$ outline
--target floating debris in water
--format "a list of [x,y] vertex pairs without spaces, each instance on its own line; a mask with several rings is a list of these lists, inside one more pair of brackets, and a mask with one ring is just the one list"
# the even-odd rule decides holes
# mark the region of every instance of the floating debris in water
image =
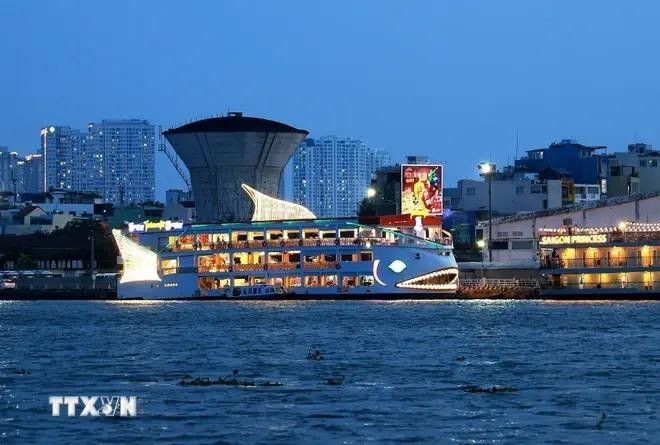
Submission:
[[342,385],[345,379],[344,375],[339,375],[341,376],[326,378],[325,383],[326,385],[337,386]]
[[[258,382],[246,380],[240,380],[236,377],[226,378],[220,377],[216,380],[213,380],[207,377],[193,377],[186,375],[182,379],[178,384],[182,386],[206,386],[221,385],[239,387],[257,387],[255,386],[272,387],[283,386],[283,383],[275,381]],[[238,375],[238,370],[234,370],[233,375],[234,376]]]
[[309,360],[323,360],[323,356],[321,354],[320,350],[313,350],[315,351],[310,350],[309,351],[306,358]]
[[462,388],[465,392],[476,393],[512,393],[517,392],[517,388],[510,386],[502,386],[494,385],[490,387],[482,387],[474,385],[469,385]]
[[216,380],[212,380],[207,377],[197,377],[195,378],[185,378],[180,381],[178,385],[185,386],[208,386],[217,385],[238,386],[251,387],[256,386],[255,382],[247,381],[243,381],[236,379],[226,379],[221,377]]
[[465,361],[465,357],[463,356],[458,356],[460,357],[456,357],[455,360],[455,361],[459,361],[460,362]]
[[11,368],[10,371],[11,372],[14,374],[25,375],[31,374],[32,373],[28,370],[21,368]]
[[606,417],[607,417],[605,412],[602,412],[595,426],[596,429],[601,429],[602,427],[602,425]]

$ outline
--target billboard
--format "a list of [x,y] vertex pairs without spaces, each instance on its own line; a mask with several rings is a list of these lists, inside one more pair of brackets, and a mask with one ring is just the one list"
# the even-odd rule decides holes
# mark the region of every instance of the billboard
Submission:
[[403,164],[401,167],[401,213],[416,216],[441,215],[443,210],[442,201],[442,189],[443,165],[431,165]]

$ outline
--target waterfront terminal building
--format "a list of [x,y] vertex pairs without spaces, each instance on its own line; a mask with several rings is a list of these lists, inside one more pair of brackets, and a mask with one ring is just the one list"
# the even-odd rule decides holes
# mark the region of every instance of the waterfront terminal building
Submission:
[[540,261],[545,295],[578,294],[610,295],[656,293],[660,292],[660,223],[621,222],[619,225],[611,227],[580,227],[540,228],[539,233]]

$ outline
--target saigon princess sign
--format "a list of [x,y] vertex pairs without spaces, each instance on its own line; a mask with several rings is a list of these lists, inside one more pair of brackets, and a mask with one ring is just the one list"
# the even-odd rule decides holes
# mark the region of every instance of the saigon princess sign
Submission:
[[540,245],[560,245],[583,244],[602,244],[608,241],[606,234],[593,234],[589,235],[561,235],[541,236],[539,242]]

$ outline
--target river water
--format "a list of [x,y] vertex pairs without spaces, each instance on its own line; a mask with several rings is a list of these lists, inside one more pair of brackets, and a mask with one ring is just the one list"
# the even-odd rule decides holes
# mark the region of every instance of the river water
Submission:
[[[70,443],[81,440],[97,443],[470,443],[504,444],[509,443],[660,443],[660,303],[636,302],[441,301],[377,302],[78,302],[70,301],[14,302],[0,302],[0,443]],[[65,405],[59,418],[52,416],[49,396],[137,396],[137,417],[67,417]],[[219,378],[238,368],[240,378],[260,383],[269,380],[284,383],[280,387],[179,386],[182,376]],[[509,387],[513,392],[466,392],[470,385],[482,388]],[[309,349],[320,349],[324,360],[306,360]],[[344,376],[342,385],[327,385],[325,380]]]

